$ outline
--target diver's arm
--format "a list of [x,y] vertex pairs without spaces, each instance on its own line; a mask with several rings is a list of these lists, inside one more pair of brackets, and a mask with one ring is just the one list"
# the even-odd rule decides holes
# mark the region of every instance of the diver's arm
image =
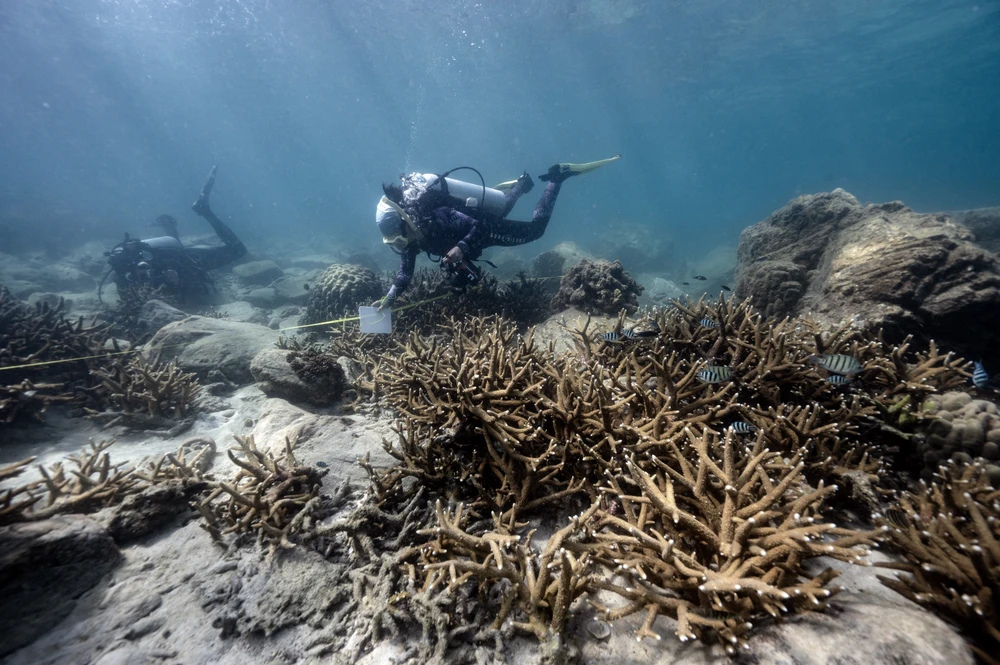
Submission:
[[408,286],[414,273],[416,256],[419,252],[419,247],[412,246],[407,248],[400,254],[400,266],[392,285],[389,290],[387,297],[393,299],[401,294]]
[[448,222],[450,227],[456,231],[455,235],[464,232],[464,237],[455,244],[466,258],[477,259],[482,250],[482,244],[485,233],[485,225],[479,220],[453,209],[448,210]]

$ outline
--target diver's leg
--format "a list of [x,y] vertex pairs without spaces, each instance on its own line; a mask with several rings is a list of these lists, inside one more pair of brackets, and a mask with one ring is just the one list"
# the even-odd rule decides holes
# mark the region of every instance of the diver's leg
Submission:
[[[214,214],[209,205],[209,198],[214,183],[217,168],[217,164],[212,169],[206,182],[197,200],[191,207],[194,212],[208,221],[220,239],[227,247],[218,249],[230,250],[224,254],[232,257],[226,263],[233,261],[245,255],[247,251],[243,244],[232,230]],[[216,265],[211,267],[220,267]]]
[[497,246],[514,246],[528,243],[538,239],[544,234],[552,214],[557,197],[561,188],[561,182],[549,182],[535,208],[531,222],[522,222],[510,220],[498,220],[490,223],[482,247]]
[[246,253],[245,247],[240,243],[236,245],[227,245],[207,247],[197,247],[185,248],[184,253],[202,270],[207,271],[223,267],[243,257]]
[[505,207],[501,216],[502,218],[509,214],[521,196],[530,192],[534,185],[534,183],[526,170],[505,193]]

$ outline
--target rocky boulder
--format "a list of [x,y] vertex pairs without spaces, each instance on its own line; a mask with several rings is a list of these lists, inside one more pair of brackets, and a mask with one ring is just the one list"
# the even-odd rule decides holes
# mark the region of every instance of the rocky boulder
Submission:
[[595,260],[596,257],[580,248],[575,242],[567,241],[558,244],[554,248],[536,256],[532,263],[532,275],[536,277],[547,277],[563,275],[573,266],[584,260]]
[[76,599],[94,586],[118,564],[120,553],[111,536],[95,522],[82,516],[68,515],[40,521],[13,525],[0,529],[0,658],[27,644],[57,624],[74,608]]
[[160,300],[153,299],[146,301],[142,306],[138,318],[138,325],[146,330],[155,331],[170,323],[188,318],[188,314]]
[[246,263],[235,266],[232,270],[235,275],[243,282],[249,285],[266,286],[275,280],[283,276],[284,272],[274,261],[268,260],[261,260]]
[[1000,206],[950,212],[946,213],[952,220],[969,228],[975,236],[975,242],[982,247],[995,253],[1000,253]]
[[247,384],[254,380],[250,370],[251,361],[261,350],[272,347],[278,341],[279,333],[261,325],[196,316],[192,316],[183,320],[168,324],[159,330],[145,346],[145,350],[158,354],[165,361],[175,361],[182,370],[195,373],[201,379],[207,379],[210,371],[218,370],[230,381],[239,384]]
[[742,231],[737,260],[737,296],[751,296],[766,315],[778,317],[812,314],[822,325],[835,326],[851,322],[863,322],[884,328],[890,339],[912,334],[919,339],[933,339],[968,357],[986,357],[991,365],[1000,363],[1000,258],[976,245],[968,229],[951,221],[946,214],[918,214],[899,202],[865,205],[839,188],[833,192],[799,197],[761,222]]
[[603,260],[582,260],[563,276],[558,291],[552,300],[553,310],[560,311],[572,306],[587,312],[615,315],[622,309],[632,312],[638,308],[638,296],[642,294],[643,289],[622,266],[618,261],[610,262]]
[[346,383],[343,369],[334,357],[318,352],[285,350],[270,348],[262,351],[254,357],[250,367],[252,374],[263,392],[272,397],[282,397],[297,403],[303,402],[319,406],[331,404],[337,400],[343,392]]

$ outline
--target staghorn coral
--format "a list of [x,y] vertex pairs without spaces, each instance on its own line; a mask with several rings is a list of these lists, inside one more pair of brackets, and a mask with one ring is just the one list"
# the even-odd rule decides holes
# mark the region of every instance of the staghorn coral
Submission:
[[197,379],[193,374],[181,371],[174,362],[165,363],[157,358],[149,358],[141,354],[135,354],[127,360],[119,359],[110,362],[106,369],[95,369],[93,373],[100,378],[108,394],[107,399],[116,410],[100,412],[89,410],[89,417],[107,420],[107,427],[122,424],[141,427],[176,426],[176,421],[190,418],[194,413],[196,399],[201,389]]
[[902,493],[888,510],[882,522],[889,530],[891,543],[902,555],[903,561],[877,564],[905,573],[897,577],[879,577],[886,586],[953,623],[969,637],[973,649],[983,662],[996,663],[1000,645],[1000,512],[1000,492],[989,481],[985,465],[977,462],[962,466],[952,464],[941,468],[937,478],[931,483],[921,482],[920,491]]
[[[137,490],[140,483],[133,475],[133,470],[120,464],[112,464],[107,449],[114,443],[113,439],[89,443],[89,451],[85,449],[67,460],[75,468],[67,468],[67,464],[59,461],[48,469],[41,465],[36,466],[41,479],[4,491],[0,496],[0,524],[44,519],[60,513],[89,512],[118,501],[124,496]],[[34,457],[1,470],[0,475],[12,476],[21,473]]]
[[594,313],[616,314],[622,309],[634,312],[638,307],[638,296],[644,291],[618,261],[592,260],[583,259],[567,271],[561,280],[559,289],[552,301],[552,308],[557,311],[572,307]]
[[[210,494],[196,505],[204,520],[201,526],[219,543],[226,534],[255,534],[258,544],[268,543],[270,557],[280,549],[289,549],[312,540],[315,536],[315,523],[327,515],[329,509],[319,493],[322,478],[328,471],[299,465],[294,456],[294,443],[286,438],[284,454],[279,458],[257,449],[253,437],[236,437],[239,447],[227,451],[228,458],[240,469],[230,482],[222,481],[212,484]],[[242,458],[233,453],[242,452]]]
[[83,318],[72,321],[63,316],[63,300],[54,306],[42,301],[32,307],[18,301],[4,286],[0,286],[0,426],[27,419],[43,421],[45,412],[52,404],[66,404],[78,408],[99,404],[99,397],[94,394],[95,387],[89,375],[91,360],[72,360],[92,356],[99,352],[108,331],[109,326],[85,326]]

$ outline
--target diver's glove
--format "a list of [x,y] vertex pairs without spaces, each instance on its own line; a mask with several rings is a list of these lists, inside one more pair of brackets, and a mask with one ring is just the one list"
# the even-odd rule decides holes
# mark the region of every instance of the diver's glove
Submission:
[[385,296],[381,299],[372,304],[372,306],[377,308],[380,312],[387,308],[391,308],[394,303],[396,298],[395,285],[393,285]]

